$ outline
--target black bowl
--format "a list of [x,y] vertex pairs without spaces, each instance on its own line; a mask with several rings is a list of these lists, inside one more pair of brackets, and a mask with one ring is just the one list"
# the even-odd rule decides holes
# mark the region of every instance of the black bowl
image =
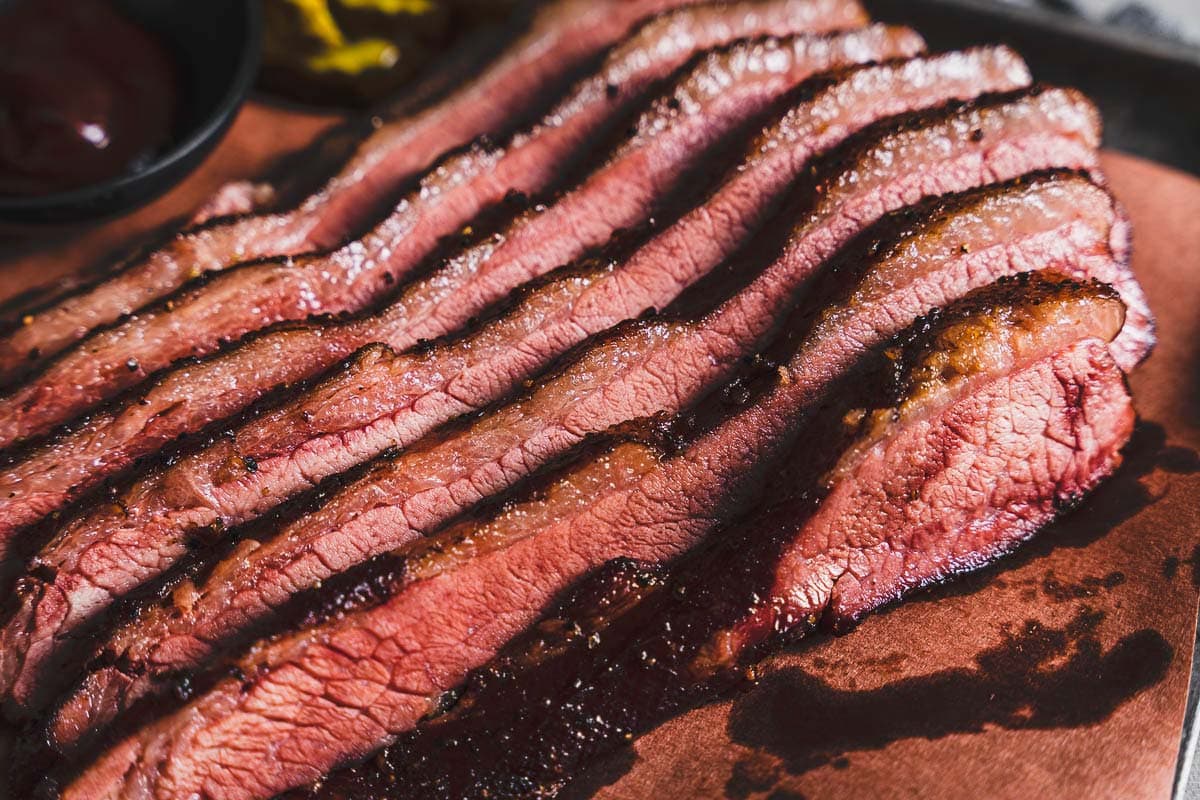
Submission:
[[[19,226],[79,222],[113,216],[148,202],[175,185],[195,169],[226,132],[255,81],[260,57],[262,24],[259,0],[112,0],[121,13],[159,39],[167,49],[178,70],[179,109],[172,143],[144,168],[94,185],[36,197],[0,197],[0,222]],[[6,3],[0,0],[0,12]]]

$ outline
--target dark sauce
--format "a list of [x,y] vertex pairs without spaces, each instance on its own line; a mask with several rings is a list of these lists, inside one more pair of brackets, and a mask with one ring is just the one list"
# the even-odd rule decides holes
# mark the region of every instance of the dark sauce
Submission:
[[170,142],[176,99],[175,69],[164,47],[149,34],[125,19],[105,0],[20,0],[0,14],[0,195],[38,196],[74,189],[137,171]]

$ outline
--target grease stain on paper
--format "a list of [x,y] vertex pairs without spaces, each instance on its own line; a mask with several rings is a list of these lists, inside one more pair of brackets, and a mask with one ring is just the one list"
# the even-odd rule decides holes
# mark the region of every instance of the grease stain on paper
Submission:
[[736,701],[727,727],[732,741],[757,751],[736,766],[726,786],[727,797],[741,800],[773,788],[784,774],[799,775],[826,765],[846,766],[855,752],[881,749],[898,740],[917,738],[933,740],[955,734],[978,733],[989,727],[1016,729],[1074,728],[1097,724],[1134,696],[1163,679],[1175,652],[1160,632],[1147,628],[1130,633],[1105,652],[1096,631],[1104,614],[1085,607],[1063,628],[1052,628],[1030,619],[999,644],[976,654],[974,667],[950,669],[900,680],[872,689],[854,691],[837,688],[799,668],[786,668],[767,674],[756,691]]

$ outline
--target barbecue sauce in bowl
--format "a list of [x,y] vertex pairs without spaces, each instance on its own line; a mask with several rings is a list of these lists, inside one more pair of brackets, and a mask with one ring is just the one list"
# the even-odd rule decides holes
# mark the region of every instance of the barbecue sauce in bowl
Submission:
[[177,98],[176,69],[163,46],[148,33],[124,18],[106,0],[20,0],[11,6],[0,4],[0,195],[37,197],[86,186],[142,170],[171,143]]

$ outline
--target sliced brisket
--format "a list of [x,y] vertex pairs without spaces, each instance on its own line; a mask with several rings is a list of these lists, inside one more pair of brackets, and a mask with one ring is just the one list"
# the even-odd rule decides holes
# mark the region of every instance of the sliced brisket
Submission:
[[580,83],[537,124],[499,147],[480,143],[442,159],[373,231],[331,253],[244,264],[181,290],[164,303],[91,335],[58,356],[27,384],[16,389],[0,403],[0,447],[46,432],[181,358],[206,355],[224,343],[278,322],[358,310],[380,300],[447,236],[510,195],[531,195],[546,192],[607,128],[621,118],[647,91],[698,52],[748,36],[830,29],[846,22],[846,8],[858,6],[850,0],[747,0],[736,4],[683,8],[655,21],[610,54],[598,72]]
[[[812,71],[865,58],[879,59],[911,53],[920,40],[902,30],[869,29],[826,40],[800,37],[739,45],[706,58],[639,120],[637,132],[582,183],[552,205],[526,213],[496,237],[458,254],[437,270],[409,286],[391,306],[379,314],[351,322],[316,322],[260,336],[200,364],[185,364],[164,375],[145,394],[104,409],[19,460],[0,476],[0,542],[163,444],[237,412],[275,388],[315,376],[370,342],[382,342],[399,351],[454,330],[518,285],[603,243],[618,229],[636,226],[654,211],[656,201],[723,136]],[[952,56],[940,68],[947,84],[913,88],[932,97],[954,96],[954,89],[974,78],[982,90],[1010,88],[1023,82],[1024,69],[1016,55],[1001,50],[974,53],[969,76],[952,71]],[[906,96],[873,102],[882,110],[908,108]],[[480,353],[480,341],[455,344],[450,351],[463,355]],[[764,185],[756,201],[765,206],[777,192]],[[429,356],[422,363],[448,374],[439,356]],[[755,175],[768,169],[770,158],[755,159]],[[313,436],[337,431],[304,426]],[[829,141],[838,131],[831,127],[822,134]],[[347,419],[339,428],[346,431],[356,423]]]
[[[741,670],[778,643],[820,624],[837,629],[920,586],[987,563],[1032,535],[1114,470],[1135,416],[1124,381],[1106,346],[1121,328],[1123,308],[1115,293],[1097,285],[1064,284],[1025,275],[988,288],[926,320],[872,356],[840,390],[833,407],[805,425],[805,458],[790,490],[798,497],[726,529],[665,572],[616,563],[584,583],[562,607],[473,677],[449,714],[405,738],[381,758],[326,781],[314,795],[324,798],[423,798],[549,796],[603,751],[615,748],[676,712],[740,680]],[[868,401],[856,410],[849,398]]]
[[[648,16],[690,2],[686,0],[556,0],[538,11],[528,28],[485,72],[436,104],[386,121],[364,139],[341,169],[323,187],[293,210],[222,220],[182,232],[166,246],[129,264],[118,274],[31,315],[28,322],[0,344],[0,375],[6,380],[89,333],[164,296],[198,274],[252,259],[330,249],[362,231],[408,178],[426,169],[439,155],[483,135],[503,132],[540,104],[549,92],[560,90],[565,79]],[[827,12],[840,16],[843,25],[861,24],[866,18],[850,3],[828,4]]]
[[[167,656],[163,642],[178,634],[190,636],[189,659],[204,658],[211,647],[279,605],[303,585],[315,585],[343,567],[325,559],[302,569],[303,554],[323,541],[336,541],[350,518],[358,524],[401,511],[405,523],[391,526],[392,538],[377,538],[363,557],[387,550],[417,532],[429,530],[488,495],[500,491],[587,436],[624,421],[685,408],[764,345],[809,273],[843,242],[882,213],[933,192],[963,188],[1050,164],[1091,164],[1097,134],[1092,106],[1072,93],[1050,90],[993,98],[982,103],[888,123],[867,131],[829,158],[829,176],[817,175],[807,222],[795,235],[791,251],[737,296],[695,323],[652,322],[639,325],[598,345],[529,396],[370,473],[337,504],[252,552],[241,550],[193,590],[186,614],[171,606],[144,615],[116,637],[103,661],[126,665],[131,671],[105,669],[84,684],[80,706],[115,713],[159,677],[189,666]],[[183,462],[173,480],[161,482],[146,513],[136,514],[132,500],[112,527],[139,528],[142,542],[187,541],[187,528],[167,531],[172,522],[212,524],[212,510],[200,517],[197,506],[169,509],[161,503],[173,487],[185,487],[189,496],[210,498],[224,492],[230,514],[265,508],[281,487],[306,488],[315,477],[350,465],[372,435],[406,445],[450,415],[484,405],[494,387],[511,385],[532,355],[550,344],[567,345],[599,315],[579,316],[579,309],[599,310],[595,297],[608,298],[605,314],[621,310],[616,301],[638,296],[631,287],[653,287],[662,266],[654,259],[655,270],[637,271],[637,261],[596,281],[580,275],[544,287],[526,299],[540,324],[496,357],[488,368],[458,373],[454,390],[438,395],[406,389],[396,394],[388,416],[373,415],[358,427],[287,449],[268,447],[306,415],[362,405],[364,393],[385,396],[418,372],[412,360],[371,352],[361,370],[340,377],[239,440],[245,450],[218,445],[204,462]],[[67,711],[54,736],[62,744],[87,727],[86,716]],[[237,471],[219,488],[218,477],[250,453],[256,472]],[[1007,148],[1023,154],[994,164],[988,159]],[[547,307],[562,314],[555,328],[543,323]],[[849,83],[878,83],[857,80],[882,66],[847,77]],[[987,133],[986,149],[973,131]],[[959,58],[943,60],[961,70]],[[605,286],[622,277],[625,285]]]
[[[35,569],[53,563],[55,590],[27,595],[32,603],[50,602],[69,614],[57,617],[60,630],[53,638],[20,636],[49,656],[56,641],[106,606],[110,599],[159,574],[185,553],[197,529],[240,523],[319,480],[391,447],[408,444],[433,427],[469,410],[484,406],[588,334],[571,317],[572,306],[563,295],[603,281],[601,275],[579,275],[530,298],[515,315],[475,336],[420,354],[399,357],[384,348],[372,348],[324,386],[278,413],[270,414],[233,443],[222,437],[211,450],[141,481],[123,495],[69,524],[35,560]],[[898,36],[903,50],[918,43],[903,32],[875,29],[827,38],[796,38],[783,49],[777,44],[735,50],[736,60],[772,61],[779,75],[790,62],[809,63],[806,72],[884,49]],[[987,86],[1019,83],[1025,71],[1009,53],[997,51],[1000,77],[970,73],[971,80],[919,91],[935,100],[944,98],[946,87],[968,95],[977,79]],[[793,150],[831,143],[870,120],[881,104],[864,96],[846,117],[853,125],[829,126],[806,143],[797,137]],[[608,314],[608,326],[672,296],[637,289],[637,284]],[[29,678],[17,678],[16,697],[26,700],[38,657],[20,668]],[[480,363],[481,356],[497,345],[499,364]],[[18,613],[18,618],[50,620],[43,611]],[[823,111],[831,113],[836,93],[827,90]],[[14,650],[0,660],[14,665],[21,656]],[[108,555],[117,556],[117,563],[95,570]],[[696,264],[693,280],[714,264]],[[797,121],[786,128],[793,136],[799,133]],[[907,107],[911,102],[903,96],[894,101]],[[253,443],[252,450],[238,452],[236,448]],[[503,340],[524,333],[515,343]],[[98,594],[97,576],[105,588]]]
[[[95,722],[71,707],[115,714],[161,676],[170,676],[211,656],[213,647],[280,605],[302,585],[314,585],[352,564],[322,560],[301,568],[305,553],[345,534],[347,524],[392,531],[356,557],[375,555],[433,528],[482,499],[496,493],[590,435],[631,419],[684,409],[762,347],[808,274],[861,226],[888,210],[936,191],[970,187],[1025,166],[1090,163],[1097,134],[1091,105],[1072,93],[1052,90],[994,99],[969,107],[896,123],[882,133],[870,131],[831,159],[846,172],[817,180],[820,200],[796,238],[791,257],[776,263],[738,295],[695,323],[646,322],[595,346],[529,396],[376,469],[331,506],[257,549],[238,551],[195,588],[189,587],[186,612],[170,602],[144,613],[110,639],[100,660],[107,666],[87,679],[60,715],[53,739],[64,745]],[[329,408],[362,380],[346,377],[319,394],[321,401],[290,410],[292,420],[304,408]],[[311,458],[336,463],[332,446],[316,447],[284,463],[297,474],[312,475]],[[400,442],[411,441],[430,427],[410,404],[405,415],[387,422],[400,427]],[[275,495],[276,482],[255,482],[277,466],[255,455],[256,474],[238,474],[238,485],[268,488]],[[996,171],[988,161],[1002,143],[1023,155]],[[390,385],[412,372],[411,366],[393,366],[377,385]],[[260,489],[242,494],[244,504],[262,503]],[[210,464],[224,464],[238,457],[222,449]],[[374,521],[399,512],[402,520],[389,527]],[[1057,128],[1063,140],[1048,149],[1049,131]],[[209,485],[190,476],[178,485]],[[487,374],[477,385],[490,386],[498,381]],[[972,133],[986,132],[986,150]],[[175,646],[176,636],[187,636],[187,647]],[[514,352],[525,357],[530,348],[516,347]],[[556,293],[545,304],[564,302]]]
[[886,218],[825,275],[815,309],[825,309],[832,296],[842,300],[811,318],[807,335],[778,383],[744,408],[668,455],[649,445],[627,442],[580,464],[531,499],[482,522],[467,521],[403,548],[380,565],[365,599],[344,598],[338,611],[255,647],[239,662],[237,676],[217,680],[178,710],[149,723],[110,748],[65,787],[63,798],[183,798],[205,793],[236,798],[265,797],[315,779],[337,764],[365,756],[414,726],[450,690],[540,616],[558,594],[587,573],[618,556],[656,563],[677,556],[745,506],[799,429],[804,411],[867,350],[895,334],[923,314],[1003,275],[1053,266],[1070,274],[1110,278],[1126,269],[1111,252],[1112,230],[1122,224],[1107,193],[1073,173],[1051,173],[989,188]]

